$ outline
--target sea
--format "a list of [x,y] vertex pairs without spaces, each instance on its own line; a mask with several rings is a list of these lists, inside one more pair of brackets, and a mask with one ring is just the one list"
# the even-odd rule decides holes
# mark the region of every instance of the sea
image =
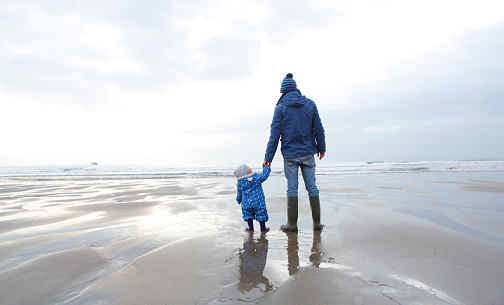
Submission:
[[[178,164],[148,165],[101,165],[45,166],[0,167],[0,181],[76,181],[99,180],[124,180],[147,179],[181,179],[204,178],[226,178],[233,177],[233,170],[240,164],[230,163],[180,163]],[[436,173],[459,172],[495,172],[504,171],[504,160],[466,160],[444,161],[372,161],[350,162],[331,162],[322,160],[317,163],[316,175],[377,175],[400,173],[426,173],[431,172]],[[272,175],[283,175],[282,161],[272,165]],[[260,171],[260,168],[251,168],[256,171]]]

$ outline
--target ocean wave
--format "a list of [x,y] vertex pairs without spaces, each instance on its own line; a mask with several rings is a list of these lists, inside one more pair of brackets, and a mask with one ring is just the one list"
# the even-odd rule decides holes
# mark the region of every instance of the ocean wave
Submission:
[[[148,166],[130,165],[118,166],[84,166],[32,167],[0,167],[0,180],[5,181],[44,181],[73,180],[77,181],[94,180],[123,180],[146,179],[180,179],[203,178],[229,178],[234,177],[233,172],[236,164],[221,163],[208,165],[195,164]],[[490,171],[504,171],[504,160],[470,160],[468,161],[379,161],[357,162],[333,162],[321,161],[317,163],[317,175],[355,175],[442,172],[467,172]],[[283,176],[283,167],[281,161],[273,164],[271,176]],[[258,172],[263,169],[254,169]]]

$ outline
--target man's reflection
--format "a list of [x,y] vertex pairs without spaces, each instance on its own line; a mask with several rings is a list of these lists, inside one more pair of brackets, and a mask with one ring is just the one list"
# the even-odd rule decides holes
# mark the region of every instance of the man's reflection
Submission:
[[321,231],[317,230],[313,231],[313,242],[311,250],[310,260],[311,264],[317,268],[318,268],[321,262],[322,262],[323,254],[320,249],[321,243]]
[[[287,236],[287,249],[288,269],[289,275],[294,275],[299,269],[299,253],[298,232],[285,232]],[[320,249],[321,243],[321,231],[313,231],[313,240],[310,257],[309,258],[311,263],[314,267],[318,268],[321,262],[322,262],[323,254]]]
[[289,275],[292,275],[296,273],[299,269],[299,257],[298,250],[299,252],[298,237],[298,232],[285,232],[287,236],[287,249],[288,267]]
[[272,289],[272,285],[267,278],[264,277],[263,274],[266,263],[268,248],[268,241],[265,234],[261,234],[260,238],[255,242],[253,238],[253,232],[249,232],[248,236],[243,245],[243,251],[240,251],[239,255],[240,259],[240,282],[237,288],[243,293],[249,292],[254,288],[258,288],[261,283],[265,286],[264,290],[268,291]]

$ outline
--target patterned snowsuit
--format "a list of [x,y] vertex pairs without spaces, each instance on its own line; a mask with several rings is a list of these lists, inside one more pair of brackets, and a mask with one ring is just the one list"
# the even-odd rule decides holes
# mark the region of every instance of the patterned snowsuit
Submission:
[[271,171],[270,167],[264,167],[262,173],[251,174],[239,179],[237,183],[237,194],[236,201],[241,204],[243,218],[246,222],[249,219],[254,219],[259,222],[268,220],[268,216],[263,189],[261,184],[267,179]]

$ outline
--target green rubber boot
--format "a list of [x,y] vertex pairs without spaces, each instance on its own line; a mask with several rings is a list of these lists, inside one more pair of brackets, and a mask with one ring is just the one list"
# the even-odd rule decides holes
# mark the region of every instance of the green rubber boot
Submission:
[[312,213],[313,225],[313,229],[316,230],[322,230],[323,226],[320,221],[321,214],[320,207],[320,201],[319,196],[312,196],[314,197],[309,197],[310,205]]
[[298,230],[297,224],[298,216],[298,197],[287,197],[287,213],[288,223],[285,225],[281,225],[281,230],[286,231],[293,232],[297,232]]

